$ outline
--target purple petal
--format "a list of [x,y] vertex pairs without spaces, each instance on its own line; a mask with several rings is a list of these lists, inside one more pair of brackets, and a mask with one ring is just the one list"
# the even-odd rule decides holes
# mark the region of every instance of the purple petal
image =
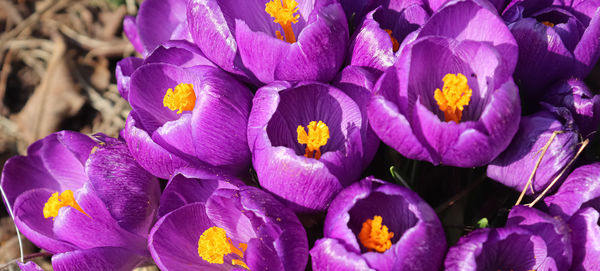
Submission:
[[362,66],[371,68],[382,71],[393,65],[395,58],[392,42],[388,33],[384,31],[373,17],[374,11],[369,13],[359,28],[353,36],[349,48],[349,61],[352,66]]
[[244,255],[246,263],[251,270],[289,270],[303,270],[303,268],[290,268],[282,263],[280,258],[277,257],[277,251],[275,251],[274,247],[266,244],[259,239],[256,238],[249,241],[247,250]]
[[160,195],[160,187],[157,179],[140,167],[130,153],[125,142],[118,141],[104,143],[91,155],[86,165],[86,171],[90,179],[90,183],[97,195],[107,207],[111,215],[123,229],[143,235],[147,234],[156,214]]
[[250,164],[250,151],[248,147],[246,131],[250,110],[252,106],[252,94],[250,90],[225,73],[214,68],[207,68],[203,76],[202,87],[197,95],[196,107],[192,113],[191,127],[193,141],[195,145],[196,157],[209,165],[224,168],[235,175],[242,175],[247,172]]
[[574,51],[574,56],[577,61],[579,65],[579,72],[577,75],[583,77],[587,76],[597,62],[600,57],[600,7],[597,7],[591,21],[581,37],[581,38]]
[[581,207],[585,203],[595,199],[600,198],[600,163],[595,163],[582,166],[574,170],[567,178],[555,194],[544,199],[549,208],[550,213],[554,215],[560,215],[564,218],[568,218],[577,212]]
[[[546,111],[542,111],[531,115],[523,117],[519,125],[519,129],[513,140],[506,150],[488,166],[487,175],[491,178],[518,191],[522,191],[537,163],[543,149],[555,132],[559,132],[550,144],[547,151],[541,161],[532,180],[533,190],[538,193],[545,189],[575,155],[579,139],[577,131],[569,131],[568,123],[553,114]],[[532,195],[531,189],[527,189],[525,193]]]
[[215,66],[210,60],[209,61],[196,45],[184,40],[173,40],[171,41],[167,41],[163,43],[152,52],[144,61],[145,64],[150,63],[167,63],[176,65],[185,68],[199,65],[210,66]]
[[313,270],[368,270],[373,271],[362,257],[358,254],[347,250],[337,239],[327,238],[324,238],[317,240],[314,246],[310,251],[312,262],[312,266]]
[[[80,205],[81,209],[87,213],[89,217],[74,208],[60,208],[58,216],[54,218],[53,230],[57,238],[71,243],[82,249],[86,249],[101,246],[111,246],[128,248],[139,253],[145,253],[146,247],[146,239],[139,235],[127,231],[120,227],[117,222],[111,215],[106,206],[88,184],[82,188],[74,192],[76,201]],[[103,238],[96,238],[101,235]]]
[[544,239],[548,248],[548,255],[553,258],[558,270],[567,270],[571,265],[573,254],[573,247],[577,245],[572,245],[571,236],[572,231],[568,227],[565,221],[558,217],[554,218],[547,214],[533,208],[522,206],[515,206],[511,209],[505,226],[519,226],[528,230]]
[[52,265],[53,269],[58,271],[79,270],[120,270],[124,271],[131,270],[143,262],[146,258],[126,249],[118,247],[95,247],[95,248],[75,250],[54,255],[52,258]]
[[177,270],[182,268],[188,270],[205,270],[209,268],[231,267],[227,261],[225,265],[210,264],[198,256],[198,240],[204,231],[214,225],[206,215],[203,203],[191,203],[167,214],[157,221],[150,234],[148,242],[148,247],[154,260],[159,268],[163,270]]
[[135,57],[128,57],[121,60],[117,63],[115,74],[117,82],[117,86],[120,94],[125,100],[128,100],[128,97],[130,89],[130,77],[136,69],[142,65],[143,61],[142,59]]
[[196,156],[195,142],[192,137],[192,128],[191,126],[192,114],[183,114],[178,119],[166,122],[152,134],[152,140],[166,149],[176,153],[181,153],[182,155]]
[[133,46],[136,51],[142,55],[145,55],[146,53],[144,46],[141,41],[139,35],[135,17],[128,15],[124,17],[123,24],[123,31],[125,35],[130,42]]
[[21,271],[44,271],[38,264],[32,261],[31,261],[24,263],[17,261],[17,263]]
[[206,203],[206,201],[215,190],[220,188],[233,189],[237,186],[242,184],[240,180],[221,177],[215,174],[202,174],[202,176],[198,176],[198,174],[191,174],[190,170],[187,169],[183,169],[174,175],[165,188],[161,197],[158,213],[158,217],[161,217],[174,210],[187,204],[197,202]]
[[13,207],[15,218],[15,223],[24,236],[26,237],[39,247],[54,253],[59,253],[76,249],[74,245],[66,241],[60,240],[53,231],[53,223],[52,219],[44,219],[43,210],[44,205],[55,191],[43,188],[29,190],[18,197]]
[[282,59],[275,70],[275,80],[281,80],[291,81],[300,80],[313,80],[327,82],[333,78],[341,66],[345,56],[345,49],[348,43],[348,27],[342,7],[338,2],[324,7],[319,10],[315,21],[306,26],[298,36],[298,41],[292,45],[288,54]]
[[214,192],[206,201],[206,216],[217,226],[224,229],[232,239],[242,243],[246,243],[251,239],[257,237],[255,232],[254,225],[252,225],[251,221],[245,213],[246,210],[243,209],[239,200],[240,195],[238,194],[236,190],[222,189]]
[[570,270],[578,271],[581,270],[592,270],[598,266],[600,266],[600,227],[597,222],[599,218],[599,214],[597,210],[588,207],[580,210],[570,219],[569,223],[573,239],[573,262]]
[[143,44],[146,52],[151,52],[164,41],[173,40],[191,40],[191,36],[187,27],[186,12],[186,6],[187,2],[184,0],[170,0],[166,1],[160,0],[148,0],[141,5],[137,17],[137,22],[139,37]]
[[195,167],[194,163],[187,159],[175,156],[152,140],[146,131],[138,127],[139,123],[134,116],[134,112],[131,112],[127,120],[125,129],[121,132],[121,136],[125,139],[131,153],[136,160],[142,167],[153,175],[165,179],[169,179],[176,169],[187,167]]

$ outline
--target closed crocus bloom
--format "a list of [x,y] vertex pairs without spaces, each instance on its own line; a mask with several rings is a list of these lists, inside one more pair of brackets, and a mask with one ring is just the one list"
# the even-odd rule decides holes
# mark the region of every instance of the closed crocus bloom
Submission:
[[[149,254],[146,247],[148,233],[156,215],[160,193],[159,181],[140,167],[129,153],[125,142],[99,135],[97,141],[76,132],[65,131],[52,134],[36,142],[29,147],[27,156],[16,156],[7,161],[3,169],[1,184],[14,211],[15,224],[26,237],[41,248],[55,254],[52,258],[53,270],[129,270],[144,261],[148,260]],[[27,264],[28,268],[35,268],[34,264]]]
[[600,162],[579,167],[572,172],[554,195],[545,198],[545,203],[549,208],[549,212],[554,215],[559,216],[568,221],[569,226],[572,234],[573,244],[573,262],[570,270],[593,270],[600,266],[600,224],[598,223],[600,216]]
[[594,95],[581,79],[571,78],[557,83],[546,92],[542,100],[555,106],[561,106],[567,108],[571,113],[574,121],[580,132],[583,137],[590,137],[600,126],[600,95]]
[[180,40],[169,40],[156,47],[146,58],[142,59],[135,57],[128,57],[120,60],[117,64],[115,73],[119,92],[124,99],[128,100],[130,80],[131,75],[136,69],[145,64],[154,63],[166,63],[176,65],[183,68],[191,67],[199,65],[214,66],[214,64],[208,60],[196,45],[186,41]]
[[131,75],[128,99],[132,109],[124,129],[121,133],[139,164],[157,177],[168,179],[178,169],[186,167],[201,168],[215,172],[223,172],[233,175],[246,175],[250,162],[250,152],[248,148],[245,129],[252,102],[252,94],[249,89],[221,70],[208,66],[197,66],[186,68],[164,63],[149,63],[140,67]]
[[380,3],[381,5],[367,14],[361,24],[359,24],[352,37],[349,49],[348,61],[350,65],[367,67],[382,71],[393,65],[402,43],[406,36],[416,30],[428,20],[430,12],[426,2],[422,1],[406,0],[392,0],[385,3]]
[[318,0],[314,1],[302,0],[251,0],[241,1],[193,0],[188,3],[188,22],[195,42],[209,59],[228,72],[250,77],[250,81],[271,82],[275,80],[314,80],[326,82],[333,78],[341,66],[345,56],[345,49],[348,44],[348,25],[341,5],[333,0]]
[[156,263],[161,270],[304,270],[308,259],[308,243],[305,230],[293,212],[285,207],[271,195],[254,187],[236,185],[219,178],[183,173],[174,176],[166,188],[161,199],[161,211],[163,215],[154,226],[150,235],[148,246]]
[[[535,168],[535,174],[531,180],[531,187],[526,190],[527,195],[538,194],[547,187],[575,155],[579,141],[579,132],[574,126],[569,111],[565,108],[549,108],[555,112],[544,110],[522,118],[517,133],[508,148],[488,165],[487,175],[491,178],[518,191],[522,192]],[[539,159],[543,152],[543,158]]]
[[432,208],[415,193],[408,189],[373,178],[367,178],[342,190],[332,202],[326,217],[324,227],[324,238],[317,240],[310,252],[312,260],[313,270],[440,270],[447,247],[444,232],[440,222]]
[[569,270],[572,258],[571,239],[568,227],[562,220],[555,218],[538,210],[522,206],[515,206],[511,211],[505,227],[501,228],[486,228],[476,230],[461,238],[456,245],[450,248],[445,258],[445,270],[451,271],[458,270]]
[[519,45],[519,59],[515,74],[516,81],[520,82],[522,94],[529,99],[528,103],[536,103],[544,94],[549,86],[562,79],[573,77],[585,78],[592,69],[600,56],[600,1],[596,0],[564,1],[534,1],[512,0],[502,14]]
[[[482,166],[490,162],[506,148],[517,131],[520,114],[520,106],[518,90],[512,79],[512,66],[516,61],[516,48],[511,49],[514,43],[505,25],[489,10],[469,1],[456,1],[441,8],[418,32],[419,38],[407,45],[392,67],[387,69],[375,86],[375,95],[368,107],[370,125],[382,141],[410,159],[423,160],[433,163],[464,167]],[[488,35],[494,36],[488,41],[484,41]]]
[[248,126],[248,143],[252,153],[253,165],[262,188],[285,200],[288,206],[298,212],[307,212],[324,211],[336,193],[346,186],[358,180],[366,159],[373,159],[366,156],[373,151],[364,149],[376,144],[365,142],[376,138],[367,136],[368,126],[363,125],[363,115],[357,102],[337,88],[321,83],[303,82],[295,84],[281,81],[270,84],[257,90]]
[[192,37],[187,24],[186,10],[187,0],[145,0],[140,6],[138,14],[135,18],[131,16],[126,16],[123,22],[123,29],[125,34],[136,50],[144,57],[165,41],[174,40],[185,40],[192,41]]

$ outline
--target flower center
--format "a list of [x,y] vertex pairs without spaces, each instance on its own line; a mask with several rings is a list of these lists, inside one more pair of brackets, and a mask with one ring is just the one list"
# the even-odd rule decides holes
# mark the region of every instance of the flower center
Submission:
[[393,45],[393,52],[397,52],[399,49],[400,44],[399,43],[397,39],[392,36],[392,30],[388,29],[385,29],[385,30],[388,34],[389,35]]
[[[296,42],[296,38],[293,31],[292,27],[292,23],[297,23],[300,15],[294,15],[298,10],[297,5],[299,4],[293,0],[272,0],[265,4],[265,11],[269,14],[274,18],[274,22],[280,24],[284,32],[285,39],[288,43],[292,43]],[[280,31],[276,31],[276,35],[280,40],[284,40],[284,38],[281,34]]]
[[176,114],[180,114],[184,111],[192,111],[195,105],[196,98],[192,84],[181,83],[176,86],[174,91],[170,87],[167,91],[163,99],[163,105],[171,110],[178,110]]
[[554,23],[547,21],[542,21],[541,23],[545,25],[550,27],[554,27],[555,25]]
[[454,74],[448,73],[442,79],[444,83],[442,92],[439,88],[435,90],[434,97],[440,109],[444,112],[445,120],[447,122],[452,121],[459,123],[462,117],[462,112],[465,106],[469,104],[471,98],[472,92],[467,83],[467,79],[462,73]]
[[203,232],[198,241],[198,253],[201,258],[206,261],[213,264],[224,264],[224,257],[229,254],[233,253],[241,259],[232,259],[232,265],[237,265],[247,269],[249,269],[243,260],[244,253],[247,248],[247,244],[241,243],[239,245],[240,249],[233,245],[231,239],[226,236],[226,231],[222,228],[214,226]]
[[312,121],[307,125],[308,133],[305,130],[303,126],[299,125],[297,129],[297,139],[298,143],[302,144],[306,144],[305,157],[319,159],[321,156],[320,147],[326,145],[328,140],[330,137],[328,128],[326,124],[321,121]]
[[388,232],[388,227],[382,224],[382,217],[377,215],[372,219],[367,219],[362,225],[362,227],[358,237],[361,243],[369,252],[376,251],[382,253],[389,249],[392,245],[391,240],[395,234],[392,232]]
[[65,190],[60,194],[60,196],[58,192],[53,193],[44,206],[43,211],[44,218],[52,217],[53,219],[58,215],[59,209],[63,207],[70,206],[74,208],[89,217],[91,217],[83,211],[74,198],[72,190]]

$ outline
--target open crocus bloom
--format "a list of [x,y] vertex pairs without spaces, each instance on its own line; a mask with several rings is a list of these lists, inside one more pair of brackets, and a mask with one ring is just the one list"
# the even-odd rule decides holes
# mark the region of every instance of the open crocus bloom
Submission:
[[141,5],[137,17],[126,16],[123,23],[124,33],[137,51],[145,57],[150,53],[158,46],[164,42],[171,40],[182,40],[193,41],[187,23],[186,10],[187,0],[146,0]]
[[[428,161],[434,164],[444,164],[463,167],[481,166],[487,164],[505,149],[517,130],[520,113],[518,90],[511,77],[516,58],[516,47],[509,31],[493,12],[471,1],[455,1],[441,8],[418,32],[415,40],[407,44],[393,66],[387,69],[376,84],[374,97],[368,107],[370,124],[381,140],[408,158]],[[494,32],[493,36],[488,35],[490,31]]]
[[[573,122],[569,111],[565,108],[556,108],[551,107],[547,109],[522,118],[519,126],[519,130],[506,150],[489,164],[487,170],[487,175],[491,178],[518,191],[522,191],[525,187],[532,172],[536,169],[531,185],[526,191],[527,195],[538,194],[545,189],[570,161],[575,155],[578,148],[579,134],[577,128],[573,126]],[[544,155],[536,168],[537,163],[543,151]],[[550,141],[546,151],[543,150]]]
[[532,100],[526,102],[535,104],[544,94],[549,86],[560,80],[575,77],[583,78],[587,76],[594,66],[600,56],[600,1],[596,0],[566,1],[554,1],[548,0],[536,1],[512,0],[502,14],[519,45],[519,60],[515,73],[515,80],[522,82],[522,95]]
[[382,71],[393,65],[401,45],[405,37],[423,25],[429,17],[430,13],[427,1],[418,1],[392,0],[385,3],[379,3],[382,5],[369,12],[358,26],[351,39],[348,58],[350,65],[367,67]]
[[350,186],[340,192],[332,202],[327,214],[324,227],[324,238],[318,240],[310,251],[313,270],[436,270],[440,269],[447,246],[443,229],[433,209],[415,193],[408,189],[372,178],[367,178]]
[[246,174],[250,163],[250,154],[247,143],[245,130],[252,101],[252,94],[246,87],[224,72],[216,68],[208,66],[197,66],[186,68],[164,63],[149,63],[136,69],[130,79],[130,90],[127,98],[133,109],[128,117],[126,127],[121,134],[127,142],[132,154],[143,167],[156,176],[167,179],[178,169],[186,167],[201,168],[211,171],[219,171],[238,176]]
[[263,83],[267,83],[277,80],[316,80],[326,82],[332,79],[341,66],[345,55],[345,49],[348,43],[348,28],[345,16],[340,4],[332,0],[247,0],[243,1],[229,0],[220,1],[214,0],[193,0],[188,3],[188,22],[195,42],[207,57],[226,71],[255,79]]
[[191,174],[189,172],[175,175],[166,188],[161,199],[161,211],[162,216],[152,229],[148,246],[155,261],[161,270],[253,270],[304,270],[308,257],[308,243],[305,231],[295,214],[266,192],[250,186],[237,186],[214,176]]
[[53,270],[130,270],[150,256],[146,247],[146,241],[150,227],[154,221],[160,195],[158,181],[137,164],[124,143],[115,139],[99,136],[97,141],[76,132],[65,131],[52,134],[36,142],[29,147],[27,156],[17,156],[7,161],[3,169],[1,184],[14,211],[16,225],[25,236],[39,247],[56,254],[52,257]]
[[248,143],[252,153],[253,164],[262,188],[285,200],[288,206],[299,212],[307,212],[324,211],[337,192],[358,179],[367,159],[372,159],[373,151],[365,148],[377,148],[377,138],[368,135],[368,126],[363,125],[362,113],[357,102],[337,88],[320,83],[304,82],[293,84],[286,82],[274,82],[258,90],[256,94],[248,126]]
[[569,230],[564,221],[559,218],[554,218],[538,210],[522,206],[515,206],[511,211],[505,227],[501,228],[486,228],[476,230],[461,238],[457,244],[449,249],[445,262],[445,270],[451,271],[456,270],[569,270],[573,256],[571,246],[571,238]]
[[554,195],[546,198],[545,202],[548,207],[551,214],[561,217],[568,222],[572,234],[573,244],[573,262],[571,270],[592,270],[600,266],[600,226],[599,222],[600,212],[600,162],[579,167],[572,172]]

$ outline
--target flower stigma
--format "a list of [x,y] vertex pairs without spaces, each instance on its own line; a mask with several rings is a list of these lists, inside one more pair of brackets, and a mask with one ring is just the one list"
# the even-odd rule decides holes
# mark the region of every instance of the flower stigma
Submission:
[[391,240],[395,234],[392,232],[388,232],[388,227],[382,224],[382,217],[377,215],[372,219],[367,219],[362,225],[362,227],[358,237],[361,243],[369,252],[376,251],[382,253],[389,249],[392,245]]
[[442,79],[444,83],[442,92],[439,88],[435,90],[434,97],[440,109],[444,114],[446,122],[453,121],[457,123],[461,121],[463,109],[469,104],[472,94],[472,89],[470,89],[467,83],[467,79],[462,73],[454,74],[448,73]]
[[554,23],[547,21],[542,21],[541,23],[545,25],[550,27],[554,27],[555,25]]
[[243,260],[244,253],[247,248],[247,244],[243,243],[239,243],[239,248],[233,245],[231,239],[226,236],[226,231],[222,228],[213,226],[203,232],[198,241],[198,253],[201,258],[206,261],[213,264],[224,264],[224,257],[229,254],[233,253],[242,259],[232,259],[232,265],[237,265],[247,269],[249,269]]
[[171,110],[178,110],[176,114],[180,114],[184,111],[192,111],[195,105],[196,97],[192,84],[181,83],[176,86],[174,91],[170,87],[167,91],[163,99],[163,106],[167,107]]
[[53,193],[44,206],[43,211],[44,218],[52,217],[54,220],[54,217],[58,216],[59,209],[63,207],[69,206],[79,211],[87,216],[91,218],[88,214],[84,212],[74,198],[72,190],[65,190],[60,194],[60,196],[58,192]]
[[269,14],[274,18],[274,23],[280,24],[284,32],[284,36],[282,36],[280,31],[276,31],[276,35],[278,39],[283,40],[285,35],[285,41],[292,43],[296,42],[296,38],[293,31],[292,27],[292,23],[297,23],[300,16],[299,14],[294,15],[298,10],[297,5],[299,4],[293,0],[272,0],[265,4],[265,11]]
[[312,121],[307,125],[308,133],[305,130],[303,126],[299,125],[297,129],[297,139],[298,143],[302,144],[306,144],[305,157],[310,158],[320,159],[321,155],[320,147],[326,145],[329,138],[330,138],[329,129],[325,123],[321,121]]
[[389,35],[393,45],[393,52],[397,52],[399,49],[400,45],[397,39],[392,36],[392,30],[388,29],[385,29],[385,30],[388,34]]

